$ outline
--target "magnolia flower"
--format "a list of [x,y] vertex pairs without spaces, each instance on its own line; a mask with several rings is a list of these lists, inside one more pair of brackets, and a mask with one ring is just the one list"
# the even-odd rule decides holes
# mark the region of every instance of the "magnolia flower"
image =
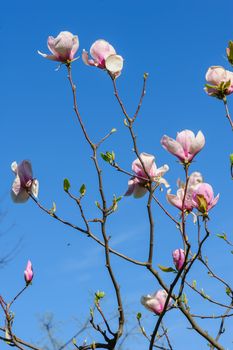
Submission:
[[169,169],[168,165],[164,165],[158,169],[154,161],[155,157],[154,156],[146,153],[141,153],[140,156],[145,168],[146,174],[141,163],[138,157],[132,164],[132,169],[135,174],[135,177],[132,177],[128,182],[128,189],[124,196],[128,196],[133,194],[135,198],[140,198],[146,194],[147,190],[145,185],[147,184],[149,179],[148,176],[152,179],[151,180],[160,184],[164,184],[167,188],[169,186],[166,180],[162,177]]
[[[163,312],[168,293],[164,290],[158,290],[158,291],[151,296],[152,295],[142,296],[141,299],[141,303],[149,310],[155,313],[155,314],[159,315]],[[170,299],[167,306],[167,309],[171,307],[172,304],[172,300]]]
[[48,55],[38,51],[39,54],[45,58],[52,60],[58,61],[63,63],[67,63],[72,61],[79,47],[79,40],[77,35],[73,35],[73,34],[67,31],[64,31],[59,33],[59,35],[55,38],[51,36],[48,37],[48,39],[47,44],[49,49],[52,53],[52,55]]
[[194,133],[190,130],[184,130],[182,131],[177,133],[176,141],[165,134],[162,138],[161,141],[162,146],[169,152],[177,157],[178,157],[181,162],[186,164],[191,162],[195,155],[200,152],[200,150],[204,147],[205,143],[205,138],[202,132],[200,130],[195,137]]
[[37,179],[33,179],[32,169],[30,161],[24,160],[19,164],[17,165],[15,161],[11,164],[11,168],[14,173],[15,173],[16,177],[13,183],[11,193],[13,201],[17,203],[22,203],[28,200],[29,196],[29,193],[32,193],[34,197],[38,197],[38,192],[39,184]]
[[27,285],[31,283],[32,280],[34,275],[31,261],[29,260],[28,260],[26,268],[24,272],[24,275],[25,281]]
[[189,177],[186,193],[184,201],[185,183],[182,183],[179,179],[177,182],[178,188],[177,193],[176,195],[170,194],[170,190],[169,189],[166,197],[169,203],[181,210],[185,210],[191,212],[194,207],[193,200],[192,195],[193,197],[193,192],[198,185],[203,182],[203,178],[201,174],[198,172],[193,172]]
[[219,193],[215,198],[212,186],[207,183],[202,183],[197,186],[193,192],[193,196],[192,196],[194,208],[195,206],[198,210],[198,211],[205,215],[205,216],[208,215],[209,210],[213,208],[217,203],[219,199]]
[[172,254],[173,258],[173,261],[175,265],[177,270],[180,270],[183,266],[185,259],[185,255],[184,250],[180,248],[181,249],[178,249],[174,250]]
[[204,89],[208,95],[222,99],[226,95],[230,95],[233,91],[233,73],[227,70],[220,66],[211,66],[208,70],[206,74],[206,79],[207,83]]
[[102,69],[106,69],[114,79],[120,75],[123,68],[123,58],[119,55],[117,55],[115,50],[112,45],[111,45],[106,41],[102,39],[99,39],[93,43],[90,49],[90,53],[93,59],[89,59],[88,56],[88,52],[84,50],[83,51],[82,56],[83,62],[87,65],[91,66],[95,66]]

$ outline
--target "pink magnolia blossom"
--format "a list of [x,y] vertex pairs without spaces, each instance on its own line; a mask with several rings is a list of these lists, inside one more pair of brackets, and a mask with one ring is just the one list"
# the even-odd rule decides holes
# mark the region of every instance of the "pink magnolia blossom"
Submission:
[[181,249],[178,249],[174,250],[172,254],[173,258],[173,261],[175,265],[177,270],[180,270],[183,266],[185,259],[185,255],[184,250],[180,248]]
[[32,280],[34,275],[31,261],[29,260],[28,260],[26,268],[24,272],[24,275],[25,281],[27,285],[31,283]]
[[179,179],[177,182],[178,187],[177,193],[176,195],[170,194],[170,190],[169,189],[166,197],[169,203],[181,210],[183,209],[190,212],[194,208],[193,199],[193,192],[198,185],[203,182],[203,178],[201,174],[198,172],[193,172],[190,176],[188,182],[186,194],[184,203],[183,203],[185,188],[185,183],[182,183]]
[[224,97],[224,95],[228,95],[232,93],[233,91],[233,73],[227,70],[220,66],[211,66],[208,70],[206,74],[206,79],[207,83],[205,88],[204,89],[208,95],[220,98],[220,99]]
[[191,162],[195,155],[201,151],[205,144],[205,138],[202,132],[200,130],[195,137],[194,133],[190,130],[184,130],[182,131],[177,133],[176,141],[165,134],[162,138],[161,141],[162,146],[169,152],[179,158],[180,161],[186,164]]
[[207,215],[210,209],[212,209],[217,203],[219,199],[219,193],[215,198],[212,186],[207,183],[202,183],[197,186],[193,192],[193,201],[194,207],[196,207],[197,208],[199,212],[204,213],[202,214]]
[[[132,169],[136,176],[131,178],[128,182],[128,189],[124,196],[128,196],[132,194],[136,198],[140,198],[146,194],[147,190],[145,186],[148,182],[148,178],[138,157],[132,164]],[[146,153],[140,153],[140,157],[144,165],[146,171],[152,181],[163,184],[167,187],[169,187],[167,181],[162,177],[169,169],[168,165],[164,165],[158,169],[154,161],[155,157],[154,156]]]
[[90,53],[93,59],[89,59],[88,56],[88,52],[84,50],[83,51],[82,56],[83,62],[87,65],[91,66],[95,66],[101,69],[106,69],[111,75],[114,79],[120,75],[123,68],[123,58],[119,55],[117,55],[115,50],[112,45],[111,45],[106,41],[102,39],[99,39],[93,43],[90,49]]
[[22,203],[27,201],[29,197],[29,193],[32,193],[34,197],[38,197],[38,193],[39,185],[38,180],[33,178],[32,168],[30,162],[26,160],[24,160],[19,164],[18,165],[15,161],[11,164],[11,168],[14,173],[15,173],[16,177],[13,183],[11,192],[12,198],[15,203]]
[[64,63],[67,63],[72,61],[79,47],[79,40],[77,35],[73,35],[73,34],[67,31],[63,31],[59,33],[59,34],[55,39],[53,36],[49,36],[48,39],[47,44],[49,49],[52,53],[52,55],[48,55],[38,51],[39,54],[45,58],[52,60],[57,61]]
[[[142,296],[141,301],[142,304],[149,310],[153,312],[158,315],[159,315],[163,312],[168,293],[164,290],[158,290],[157,292],[152,295]],[[172,299],[170,299],[168,305],[167,304],[167,309],[169,309],[171,307],[172,303]]]

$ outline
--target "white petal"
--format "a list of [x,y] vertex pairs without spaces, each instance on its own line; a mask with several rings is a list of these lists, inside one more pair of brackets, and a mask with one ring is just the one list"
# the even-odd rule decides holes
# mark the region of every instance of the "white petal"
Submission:
[[39,187],[39,183],[37,179],[34,179],[31,187],[31,192],[33,195],[33,196],[37,198],[38,196]]
[[106,59],[105,64],[105,66],[108,71],[112,73],[116,73],[121,72],[121,71],[123,67],[123,58],[119,55],[111,55]]
[[15,160],[13,163],[12,161],[11,168],[14,173],[17,173],[17,163]]

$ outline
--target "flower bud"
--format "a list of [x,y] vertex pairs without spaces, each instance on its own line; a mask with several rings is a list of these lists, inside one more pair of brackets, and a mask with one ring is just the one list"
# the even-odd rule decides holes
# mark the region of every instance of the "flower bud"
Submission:
[[184,250],[180,248],[181,249],[178,249],[174,250],[172,254],[173,258],[174,265],[175,265],[177,270],[179,271],[182,267],[184,263],[185,259],[185,255]]
[[193,192],[193,203],[200,213],[201,213],[205,216],[207,216],[210,209],[212,209],[217,203],[219,199],[219,193],[215,198],[212,186],[207,183],[202,183],[197,186]]
[[216,97],[220,99],[224,99],[225,96],[231,94],[233,91],[233,73],[220,66],[211,66],[208,70],[206,74],[206,78],[207,84],[206,84],[204,89],[209,96],[211,96]]
[[91,66],[95,66],[101,69],[106,69],[112,77],[114,79],[120,76],[121,72],[123,68],[123,58],[119,55],[117,55],[115,50],[112,45],[111,45],[106,41],[102,39],[99,39],[93,43],[90,49],[90,53],[93,59],[89,59],[87,51],[83,50],[82,56],[83,62],[87,65]]
[[27,285],[31,283],[32,280],[34,275],[31,261],[29,259],[27,263],[26,270],[24,271],[24,275],[25,281]]
[[[159,315],[163,312],[165,304],[167,297],[168,293],[164,290],[158,290],[157,292],[152,295],[142,296],[141,301],[142,304],[149,310],[155,313],[155,314]],[[170,299],[167,306],[167,309],[170,308],[172,303],[172,299]]]

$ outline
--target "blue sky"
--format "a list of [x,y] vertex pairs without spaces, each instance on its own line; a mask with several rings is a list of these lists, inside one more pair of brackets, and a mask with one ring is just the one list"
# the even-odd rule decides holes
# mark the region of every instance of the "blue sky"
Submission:
[[[213,233],[206,246],[206,253],[211,261],[216,264],[216,271],[220,272],[232,282],[231,270],[232,256],[228,247],[213,234],[225,232],[232,238],[232,183],[229,172],[229,154],[233,151],[231,130],[224,115],[224,109],[221,102],[207,96],[203,91],[206,69],[212,65],[222,65],[230,69],[225,56],[225,47],[233,35],[232,17],[233,3],[227,0],[221,5],[216,1],[133,1],[119,1],[112,3],[104,0],[83,2],[72,0],[68,2],[42,1],[34,3],[27,1],[21,2],[13,1],[0,4],[0,29],[3,52],[1,59],[1,112],[2,116],[1,153],[1,192],[2,231],[0,254],[4,254],[19,244],[13,259],[1,272],[1,294],[8,300],[24,285],[22,274],[28,259],[32,260],[35,272],[35,278],[32,286],[15,305],[15,331],[18,336],[39,343],[43,335],[38,330],[38,317],[47,312],[54,313],[56,319],[61,322],[59,334],[60,339],[66,340],[76,332],[78,320],[86,319],[94,292],[99,289],[106,291],[106,299],[103,304],[112,316],[116,305],[112,303],[112,289],[105,270],[102,249],[85,237],[54,221],[43,213],[30,201],[24,205],[14,205],[9,194],[13,177],[10,168],[12,161],[31,160],[35,175],[40,181],[40,201],[49,208],[56,202],[58,214],[76,223],[81,223],[77,209],[63,191],[63,178],[69,178],[73,189],[77,191],[82,183],[86,183],[87,193],[85,204],[90,216],[94,216],[96,212],[94,201],[98,199],[95,176],[90,158],[90,151],[84,140],[73,113],[71,93],[66,76],[65,66],[55,72],[56,63],[47,61],[37,54],[37,49],[47,53],[46,41],[49,35],[56,36],[61,30],[67,30],[79,36],[80,42],[79,56],[84,47],[87,51],[96,39],[103,38],[110,42],[124,58],[124,70],[117,82],[121,96],[129,111],[133,113],[140,95],[143,72],[149,72],[147,92],[136,126],[139,149],[155,155],[158,166],[168,163],[171,168],[166,177],[175,193],[177,177],[183,177],[182,168],[173,157],[164,151],[160,145],[160,139],[165,134],[175,137],[177,131],[185,129],[202,130],[206,137],[206,145],[192,166],[192,170],[200,171],[220,196],[219,205],[212,211],[210,226]],[[114,150],[119,164],[128,171],[135,157],[132,151],[132,144],[123,122],[121,111],[114,98],[110,78],[102,71],[86,66],[79,60],[73,64],[73,75],[77,85],[79,106],[88,131],[94,140],[98,140],[114,127],[118,130],[103,146],[102,151]],[[146,217],[146,199],[125,198],[120,202],[118,212],[111,218],[109,229],[114,247],[132,256],[145,259],[147,254],[148,234],[148,223]],[[137,311],[143,312],[148,333],[153,329],[154,316],[142,308],[139,302],[141,295],[154,292],[158,287],[156,281],[143,270],[112,256],[113,263],[132,325]],[[155,264],[171,265],[171,251],[181,245],[174,227],[159,209],[155,206],[156,237]],[[206,344],[197,336],[193,335],[195,341],[190,345],[190,330],[181,330],[188,325],[182,317],[177,323],[177,312],[173,310],[165,320],[171,332],[171,339],[175,348],[197,349]],[[105,184],[109,200],[114,194],[122,195],[127,187],[127,176],[115,172],[102,162]],[[192,276],[212,296],[224,298],[224,294],[197,266]],[[202,301],[198,300],[190,293],[190,300],[194,300],[195,311],[199,312],[205,307],[207,313],[217,312]],[[131,342],[125,350],[146,348],[146,343],[141,336]],[[164,192],[158,195],[174,215],[179,214],[166,203]],[[230,346],[232,339],[227,336],[222,336],[223,344]],[[197,234],[190,223],[190,236]],[[233,110],[232,98],[229,96],[229,108]],[[172,276],[163,276],[168,281]],[[212,332],[217,330],[211,325]]]

